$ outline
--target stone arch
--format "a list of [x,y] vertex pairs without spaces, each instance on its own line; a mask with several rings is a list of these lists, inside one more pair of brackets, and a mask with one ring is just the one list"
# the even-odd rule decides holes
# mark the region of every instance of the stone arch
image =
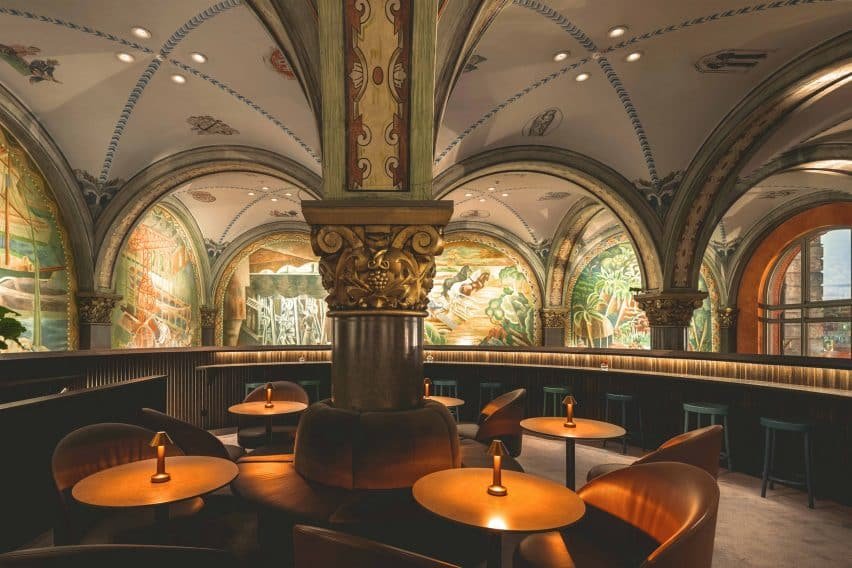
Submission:
[[546,269],[546,302],[548,307],[561,307],[565,305],[565,276],[569,268],[569,262],[577,240],[585,231],[588,225],[595,216],[606,210],[603,206],[590,199],[584,198],[570,209],[563,218],[555,234]]

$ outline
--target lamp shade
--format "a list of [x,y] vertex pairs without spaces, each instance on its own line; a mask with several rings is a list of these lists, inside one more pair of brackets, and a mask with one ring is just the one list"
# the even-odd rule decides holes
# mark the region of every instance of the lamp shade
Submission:
[[510,455],[503,442],[499,439],[493,439],[487,450],[487,454],[491,456],[497,456],[502,457]]
[[168,434],[164,431],[158,431],[154,436],[148,446],[155,448],[159,446],[174,445],[173,441]]
[[570,395],[566,395],[562,401],[562,404],[565,405],[571,404],[572,405],[577,405],[577,401],[576,400],[573,396],[569,394]]

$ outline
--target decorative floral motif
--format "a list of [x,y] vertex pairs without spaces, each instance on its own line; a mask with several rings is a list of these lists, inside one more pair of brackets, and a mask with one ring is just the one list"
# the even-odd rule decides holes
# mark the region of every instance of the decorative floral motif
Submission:
[[211,203],[216,201],[216,197],[211,193],[207,191],[199,190],[189,192],[190,196],[197,201],[205,203]]
[[298,212],[295,210],[291,210],[283,211],[276,209],[269,211],[269,215],[273,217],[284,218],[294,218],[298,216]]
[[570,318],[570,314],[569,310],[562,308],[558,308],[556,309],[543,309],[541,312],[543,327],[546,328],[554,328],[561,329],[565,328],[566,323]]
[[273,70],[285,78],[289,80],[295,79],[295,74],[285,56],[283,52],[278,47],[273,47],[267,57],[266,55],[263,59]]
[[655,185],[652,181],[641,179],[634,180],[634,184],[650,203],[660,218],[664,218],[682,181],[684,171],[680,170],[676,170],[671,172],[659,180],[659,184]]
[[640,308],[644,311],[651,326],[668,327],[687,327],[690,323],[694,310],[702,308],[704,297],[708,296],[706,292],[671,292],[667,293],[640,293],[633,296]]
[[695,65],[696,70],[701,73],[744,73],[750,71],[767,57],[768,51],[756,50],[728,49],[708,54],[700,58]]
[[718,310],[718,317],[720,328],[735,328],[739,310],[735,307],[725,307]]
[[200,319],[202,328],[213,328],[215,325],[217,311],[215,307],[205,306],[200,306]]
[[226,123],[209,115],[188,116],[187,121],[191,126],[192,131],[200,135],[224,135],[229,136],[239,134],[239,131]]
[[229,242],[219,242],[209,238],[205,238],[204,243],[207,255],[209,259],[213,260],[219,257],[227,247],[229,244]]
[[570,196],[572,194],[569,192],[547,192],[537,198],[538,202],[539,201],[562,200]]
[[78,310],[80,322],[84,324],[99,324],[106,325],[110,324],[113,311],[118,301],[122,299],[122,295],[90,293],[92,294],[80,293],[77,297]]
[[18,45],[14,44],[10,45],[6,45],[0,44],[0,58],[5,61],[23,76],[28,77],[31,84],[37,84],[45,81],[57,83],[62,83],[54,77],[55,68],[59,65],[59,61],[54,59],[34,59],[27,61],[24,57],[31,57],[38,54],[42,51],[39,47]]
[[487,61],[487,58],[478,54],[474,54],[470,56],[467,62],[463,68],[462,73],[468,73],[477,70],[479,65]]
[[556,108],[549,108],[530,118],[522,130],[523,135],[529,137],[539,137],[546,136],[559,127],[563,118],[562,110]]
[[74,171],[78,184],[86,202],[95,220],[124,184],[126,180],[119,178],[114,178],[104,183],[99,182],[92,174],[84,170],[76,169]]
[[477,218],[482,219],[490,217],[490,212],[486,210],[473,209],[473,210],[464,211],[458,215],[459,218],[464,219],[475,219]]

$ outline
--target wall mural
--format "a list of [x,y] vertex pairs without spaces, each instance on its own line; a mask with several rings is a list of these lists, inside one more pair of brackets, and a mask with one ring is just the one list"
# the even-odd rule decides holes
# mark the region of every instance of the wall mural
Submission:
[[157,348],[195,346],[200,345],[200,304],[201,286],[196,255],[187,231],[175,215],[159,204],[150,210],[129,236],[116,265],[115,280],[116,292],[124,297],[112,314],[112,347],[117,348]]
[[71,256],[67,247],[67,235],[61,223],[58,208],[46,185],[45,181],[21,146],[4,129],[0,128],[0,240],[0,306],[18,312],[16,318],[27,328],[21,335],[21,347],[28,350],[63,350],[77,348],[76,305],[73,300],[76,280]]
[[330,323],[326,316],[327,311],[326,296],[318,269],[318,258],[313,254],[307,235],[296,233],[282,233],[266,236],[243,249],[229,264],[217,291],[216,297],[220,312],[217,321],[217,331],[220,343],[227,346],[246,345],[309,345],[330,343]]
[[687,349],[691,351],[718,352],[720,348],[720,339],[718,315],[719,295],[715,279],[706,264],[702,264],[699,276],[698,290],[709,293],[701,308],[695,310],[688,331],[687,339],[688,339]]
[[448,237],[444,253],[436,259],[437,270],[433,288],[429,295],[428,316],[425,322],[426,342],[432,344],[531,346],[540,344],[540,330],[539,311],[541,306],[538,285],[532,270],[519,254],[495,239],[479,235],[464,234]]

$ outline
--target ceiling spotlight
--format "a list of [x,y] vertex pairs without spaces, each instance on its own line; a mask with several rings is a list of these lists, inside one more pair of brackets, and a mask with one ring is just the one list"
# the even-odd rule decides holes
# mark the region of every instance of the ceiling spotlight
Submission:
[[616,38],[620,37],[624,35],[628,29],[627,25],[620,25],[612,28],[608,31],[608,36],[611,38]]
[[285,196],[290,197],[292,197],[292,193],[288,192],[287,193],[286,191]]
[[625,57],[625,61],[629,62],[633,62],[638,61],[642,56],[642,52],[640,51],[636,51],[638,52],[633,52],[629,54]]
[[502,193],[502,195],[501,193],[502,197],[507,197],[510,195],[507,193]]
[[173,74],[172,76],[171,74],[171,79],[174,83],[179,84],[185,84],[187,80],[185,76],[180,74]]
[[248,192],[248,195],[251,196],[255,196],[255,192]]
[[142,27],[132,27],[131,31],[133,35],[139,38],[145,39],[149,39],[153,36],[150,31]]
[[481,198],[480,197],[479,202],[484,202],[486,201],[485,198]]
[[203,63],[207,62],[207,57],[203,54],[199,52],[194,52],[190,54],[190,56],[192,60],[198,63]]
[[566,51],[562,51],[556,52],[553,56],[553,60],[556,62],[560,62],[566,60],[570,55],[570,51],[564,50]]
[[586,81],[590,77],[589,73],[584,72],[579,74],[575,77],[576,82],[581,82]]
[[270,190],[268,186],[263,186],[262,185],[261,190],[266,191]]
[[277,202],[278,200],[278,198],[274,197],[272,198],[271,199],[272,202]]
[[471,197],[474,195],[471,193],[465,193],[464,196],[467,197]]
[[135,57],[131,54],[123,52],[121,52],[116,54],[117,59],[125,63],[131,63],[135,61]]
[[494,187],[488,187],[488,191],[491,192],[495,191],[497,189]]

